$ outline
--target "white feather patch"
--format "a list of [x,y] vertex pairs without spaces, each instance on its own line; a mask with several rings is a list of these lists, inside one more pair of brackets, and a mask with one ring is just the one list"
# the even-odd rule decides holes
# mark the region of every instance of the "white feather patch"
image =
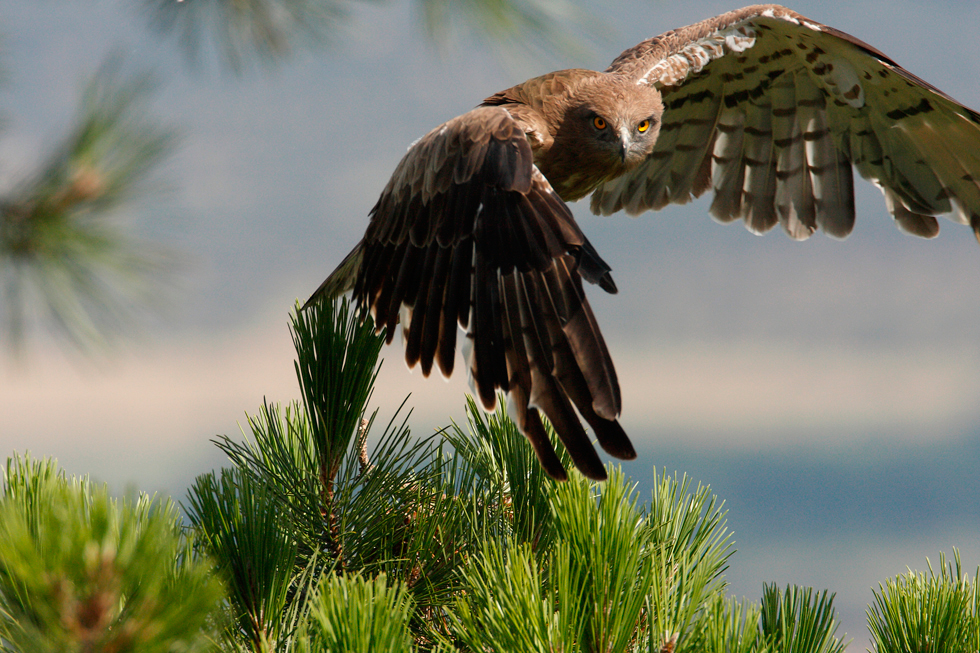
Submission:
[[815,31],[822,32],[822,27],[818,24],[809,21],[805,19],[801,20],[789,15],[781,15],[777,16],[774,9],[770,8],[765,10],[761,13],[761,16],[771,18],[780,19],[795,25],[801,25]]
[[636,84],[658,83],[669,86],[676,85],[690,75],[699,73],[707,63],[728,53],[739,53],[754,46],[756,39],[755,31],[747,25],[720,31],[686,45],[681,51],[664,59],[651,68]]

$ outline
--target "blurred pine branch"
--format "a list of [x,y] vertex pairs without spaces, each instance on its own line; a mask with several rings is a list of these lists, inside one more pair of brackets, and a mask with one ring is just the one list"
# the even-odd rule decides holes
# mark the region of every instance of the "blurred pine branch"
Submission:
[[348,2],[335,0],[143,0],[151,27],[160,34],[176,38],[190,61],[195,62],[216,57],[228,69],[239,72],[253,62],[270,63],[281,60],[302,45],[313,45],[328,40],[346,19]]
[[157,302],[177,262],[176,255],[159,245],[134,238],[126,230],[120,213],[151,191],[153,175],[173,147],[174,133],[148,116],[147,102],[155,85],[145,76],[125,76],[120,58],[111,58],[88,83],[72,132],[53,150],[40,170],[18,184],[0,200],[0,272],[4,329],[11,349],[18,352],[33,325],[33,316],[40,312],[46,316],[40,321],[55,325],[68,340],[83,350],[103,346],[117,336],[132,331],[139,313]]
[[[381,4],[364,0],[143,0],[152,29],[162,35],[176,39],[192,64],[214,60],[227,69],[239,74],[254,65],[274,65],[300,50],[329,43],[350,23],[352,14],[359,4]],[[606,34],[599,19],[575,0],[414,0],[413,5],[421,29],[429,42],[440,48],[471,48],[473,42],[480,42],[507,64],[547,57],[580,58],[589,51],[584,42]]]
[[138,651],[146,653],[211,650],[210,620],[214,617],[222,591],[209,562],[196,554],[182,534],[175,504],[143,495],[121,501],[110,497],[106,487],[65,475],[52,460],[15,457],[7,460],[0,509],[0,650],[41,652],[82,651]]

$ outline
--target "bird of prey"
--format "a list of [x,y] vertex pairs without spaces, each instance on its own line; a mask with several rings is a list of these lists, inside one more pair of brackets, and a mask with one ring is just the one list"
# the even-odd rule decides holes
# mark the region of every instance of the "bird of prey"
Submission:
[[937,214],[971,227],[980,240],[980,115],[908,72],[869,44],[778,5],[756,5],[737,10],[644,41],[620,54],[604,72],[574,69],[545,74],[489,96],[480,106],[435,128],[410,147],[373,207],[364,237],[307,303],[350,291],[361,309],[370,311],[390,342],[400,321],[407,363],[429,374],[435,363],[445,376],[453,373],[458,326],[465,330],[464,356],[476,393],[487,410],[494,408],[497,389],[508,392],[515,420],[549,475],[560,480],[567,475],[542,426],[540,412],[550,420],[577,468],[589,478],[604,479],[605,471],[581,419],[608,454],[626,460],[636,454],[619,422],[621,395],[613,362],[583,290],[583,279],[615,294],[610,268],[582,233],[566,203],[591,195],[591,211],[605,215],[621,210],[637,214],[712,192],[711,216],[723,223],[741,219],[750,231],[761,234],[779,224],[791,238],[804,239],[818,230],[843,239],[854,225],[853,169],[882,190],[887,208],[902,231],[928,238],[938,234]]

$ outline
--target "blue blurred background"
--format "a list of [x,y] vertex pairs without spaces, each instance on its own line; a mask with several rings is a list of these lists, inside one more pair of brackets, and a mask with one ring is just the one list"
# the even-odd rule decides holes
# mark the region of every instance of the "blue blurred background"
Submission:
[[[575,54],[502,59],[464,33],[441,50],[422,37],[412,2],[358,3],[331,43],[316,51],[301,49],[280,65],[229,75],[205,63],[190,67],[175,44],[148,31],[144,5],[137,0],[41,1],[0,6],[0,42],[6,79],[0,87],[0,106],[7,121],[0,139],[0,183],[6,189],[43,161],[45,151],[69,126],[85,81],[113,51],[135,70],[154,70],[162,83],[150,109],[183,136],[162,177],[170,189],[135,208],[135,232],[186,254],[172,311],[106,357],[82,358],[43,333],[31,339],[21,362],[0,358],[0,455],[26,451],[55,458],[72,474],[89,474],[115,487],[167,492],[180,499],[195,476],[223,463],[209,437],[237,433],[247,411],[298,398],[286,319],[296,299],[304,300],[360,237],[370,208],[408,145],[431,128],[479,103],[485,96],[532,76],[563,67],[604,68],[618,52],[647,37],[738,7],[730,2],[584,2],[596,17],[596,38]],[[855,651],[868,645],[864,611],[878,583],[959,547],[968,571],[980,566],[980,250],[970,230],[944,220],[939,238],[928,242],[899,234],[877,189],[860,180],[856,232],[843,243],[818,235],[801,244],[775,232],[763,238],[710,221],[705,200],[638,217],[597,218],[584,201],[573,207],[585,232],[614,269],[619,295],[590,294],[617,366],[624,392],[623,421],[641,455],[625,467],[647,497],[654,469],[689,475],[725,500],[737,550],[727,574],[734,594],[759,599],[763,582],[808,585],[837,592],[838,615]],[[866,1],[836,4],[802,0],[791,8],[863,39],[968,106],[980,108],[980,56],[975,37],[980,5],[968,2]],[[410,392],[414,433],[462,421],[466,381],[459,375],[448,382],[406,371],[399,349],[390,348],[373,401],[386,419]]]

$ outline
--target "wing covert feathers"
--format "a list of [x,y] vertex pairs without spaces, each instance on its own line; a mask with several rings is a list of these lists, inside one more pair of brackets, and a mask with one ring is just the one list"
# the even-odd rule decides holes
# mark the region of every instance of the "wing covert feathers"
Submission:
[[420,365],[426,377],[436,365],[448,377],[454,369],[458,325],[465,329],[463,353],[476,394],[485,408],[494,409],[497,389],[509,392],[516,408],[516,420],[550,476],[563,479],[566,474],[545,433],[540,414],[549,418],[577,467],[590,478],[605,478],[604,468],[578,416],[587,422],[604,448],[620,459],[636,456],[617,419],[621,409],[620,389],[612,361],[582,288],[583,277],[614,293],[610,270],[581,233],[570,211],[533,164],[532,151],[520,125],[503,108],[480,107],[435,129],[410,148],[373,209],[367,233],[356,251],[360,263],[353,286],[355,300],[373,312],[377,325],[386,327],[389,343],[401,321],[408,366]]
[[634,214],[695,198],[710,189],[715,193],[710,214],[722,223],[742,219],[749,230],[763,234],[778,223],[792,238],[803,239],[818,230],[843,239],[854,227],[853,169],[882,190],[887,208],[902,231],[927,238],[938,234],[938,214],[972,227],[980,241],[980,175],[972,174],[980,168],[980,116],[902,68],[884,54],[856,38],[776,5],[757,5],[738,10],[649,39],[621,53],[607,71],[660,89],[665,107],[661,134],[653,153],[639,168],[600,187],[592,196],[592,211],[605,215],[621,209]]

